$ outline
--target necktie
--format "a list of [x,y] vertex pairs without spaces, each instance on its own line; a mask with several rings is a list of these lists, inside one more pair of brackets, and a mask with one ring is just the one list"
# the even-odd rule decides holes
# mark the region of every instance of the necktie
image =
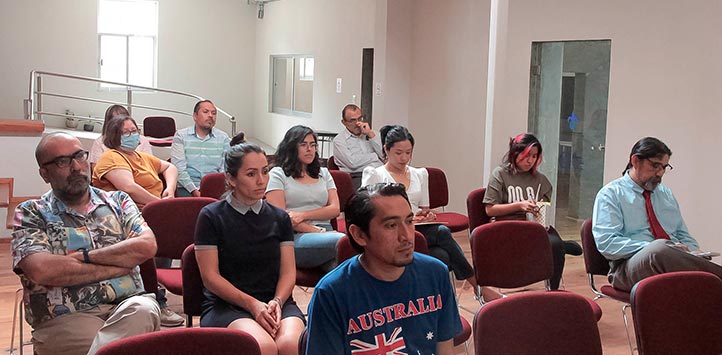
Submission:
[[646,190],[643,193],[645,201],[645,205],[648,218],[650,226],[650,230],[653,235],[656,239],[670,239],[668,235],[662,227],[659,222],[654,212],[651,200],[651,192]]

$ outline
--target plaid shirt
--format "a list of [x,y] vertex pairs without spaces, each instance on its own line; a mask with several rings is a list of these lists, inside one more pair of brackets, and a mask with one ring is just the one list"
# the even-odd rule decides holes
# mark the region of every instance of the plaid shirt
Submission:
[[100,304],[117,303],[130,296],[143,292],[143,286],[138,266],[130,274],[114,279],[65,287],[52,287],[36,284],[25,277],[18,265],[23,258],[39,252],[46,252],[58,255],[66,255],[82,248],[90,250],[106,247],[125,240],[128,233],[132,231],[140,233],[149,229],[137,207],[126,193],[121,191],[107,192],[90,187],[90,200],[87,217],[71,210],[50,191],[37,200],[27,201],[18,206],[15,212],[12,245],[13,270],[19,274],[24,290],[24,299],[27,322],[33,326],[61,315],[90,309]]

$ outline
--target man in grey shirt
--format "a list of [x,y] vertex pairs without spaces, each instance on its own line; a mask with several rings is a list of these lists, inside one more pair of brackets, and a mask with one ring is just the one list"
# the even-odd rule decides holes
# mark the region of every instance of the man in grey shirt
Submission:
[[339,166],[340,170],[350,173],[354,184],[354,189],[360,186],[363,169],[367,166],[377,167],[382,165],[383,151],[380,138],[370,127],[368,123],[364,121],[364,117],[359,107],[353,104],[345,105],[342,111],[342,118],[341,122],[346,129],[339,133],[333,140],[333,151],[335,163]]

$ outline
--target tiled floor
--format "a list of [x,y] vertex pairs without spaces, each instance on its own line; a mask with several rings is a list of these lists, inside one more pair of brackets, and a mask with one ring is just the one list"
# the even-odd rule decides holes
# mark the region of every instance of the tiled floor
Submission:
[[[7,265],[0,269],[0,350],[7,352],[10,340],[14,294],[19,285],[18,277],[13,274],[9,267],[10,263],[9,246],[8,242],[0,242],[0,265]],[[629,349],[621,313],[622,304],[608,299],[597,301],[603,310],[603,316],[598,324],[605,354],[629,354]],[[593,295],[589,287],[582,257],[568,257],[564,275],[564,285],[567,290],[592,298]],[[470,289],[461,290],[461,282],[456,282],[457,291],[461,291],[459,300],[460,314],[472,324],[474,315],[479,306]],[[304,312],[310,300],[312,290],[303,290],[297,287],[294,291],[294,297]],[[578,238],[578,228],[570,222],[568,226],[558,226],[564,239]],[[455,233],[455,237],[470,260],[470,252],[467,234],[465,232]],[[169,295],[169,303],[173,309],[180,311],[182,299],[174,295]],[[25,340],[30,339],[29,327],[25,326]],[[455,349],[458,354],[464,354],[464,347],[460,346]],[[543,285],[540,283],[531,287],[539,290],[543,289]],[[25,350],[31,353],[32,347],[28,344]],[[509,334],[509,341],[513,341],[513,335]],[[473,353],[473,344],[470,345]],[[193,323],[198,324],[197,320]]]

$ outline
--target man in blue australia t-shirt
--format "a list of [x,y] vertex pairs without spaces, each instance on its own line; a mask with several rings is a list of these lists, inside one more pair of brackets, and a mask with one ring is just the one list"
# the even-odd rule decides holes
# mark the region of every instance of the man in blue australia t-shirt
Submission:
[[324,277],[316,287],[309,309],[307,354],[447,354],[453,353],[453,339],[462,329],[457,306],[446,266],[436,259],[414,252],[414,237],[413,214],[403,185],[383,183],[364,187],[348,201],[345,211],[351,243],[361,254],[346,261]]

